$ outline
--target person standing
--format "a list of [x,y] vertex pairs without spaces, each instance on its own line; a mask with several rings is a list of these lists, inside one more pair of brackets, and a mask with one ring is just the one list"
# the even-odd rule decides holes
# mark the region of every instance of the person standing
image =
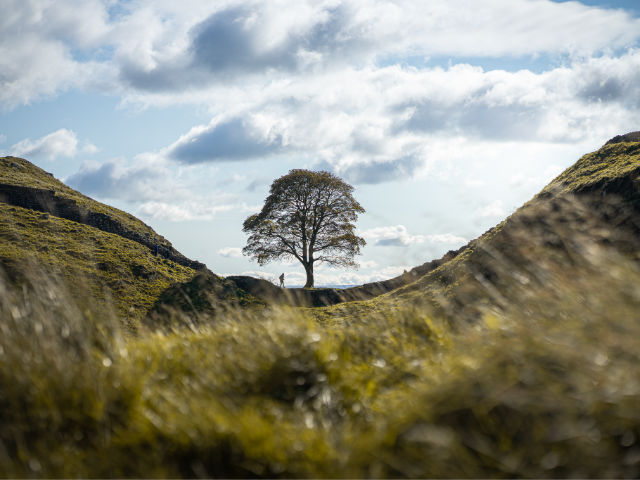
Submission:
[[284,283],[285,275],[283,272],[279,277],[280,283],[280,287],[283,288],[284,288]]

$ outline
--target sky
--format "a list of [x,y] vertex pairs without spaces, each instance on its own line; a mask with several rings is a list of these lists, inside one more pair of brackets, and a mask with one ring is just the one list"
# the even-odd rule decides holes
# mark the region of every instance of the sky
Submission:
[[295,261],[259,265],[240,253],[247,240],[242,230],[243,219],[260,210],[273,180],[296,168],[331,171],[355,187],[354,196],[367,211],[357,220],[357,232],[366,239],[357,271],[316,266],[316,286],[360,284],[392,277],[465,244],[504,219],[582,155],[596,149],[613,136],[640,129],[640,2],[636,0],[551,1],[547,0],[130,0],[0,0],[0,154],[24,157],[82,193],[136,215],[189,257],[204,262],[214,273],[274,279],[284,271],[287,285],[304,284],[304,269]]

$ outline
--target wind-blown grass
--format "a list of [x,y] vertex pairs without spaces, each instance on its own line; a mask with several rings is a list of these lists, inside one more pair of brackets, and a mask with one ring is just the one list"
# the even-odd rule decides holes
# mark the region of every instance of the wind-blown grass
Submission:
[[[528,272],[546,280],[527,289],[516,285],[507,305],[488,306],[476,322],[456,325],[417,302],[395,303],[395,308],[369,308],[349,316],[311,315],[312,309],[237,310],[200,323],[201,327],[142,333],[134,337],[122,330],[117,314],[76,305],[61,285],[36,276],[19,290],[1,282],[0,332],[0,475],[7,476],[175,477],[180,476],[410,477],[565,476],[638,476],[640,472],[640,322],[640,272],[634,263],[605,245],[585,244],[579,259],[570,267],[549,261]],[[493,265],[513,276],[513,264]]]
[[[373,299],[319,308],[267,308],[247,297],[220,303],[235,291],[214,276],[199,276],[188,283],[194,318],[148,316],[135,334],[126,327],[130,306],[136,302],[139,316],[170,280],[188,281],[188,271],[91,228],[5,205],[0,261],[10,268],[0,278],[0,477],[25,477],[640,477],[640,230],[637,182],[638,143],[619,143],[586,156],[522,209],[469,245],[463,252],[403,287]],[[112,288],[114,303],[95,289],[102,284]],[[195,307],[209,300],[215,305],[210,314]],[[165,294],[180,304],[182,288]],[[108,253],[115,263],[107,266],[103,256]]]

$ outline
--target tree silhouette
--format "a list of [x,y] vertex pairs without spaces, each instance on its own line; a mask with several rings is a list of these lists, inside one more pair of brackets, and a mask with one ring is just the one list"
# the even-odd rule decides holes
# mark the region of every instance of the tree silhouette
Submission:
[[353,257],[360,253],[360,248],[366,244],[365,240],[354,233],[357,216],[365,211],[352,195],[353,187],[331,173],[323,171],[315,172],[302,169],[295,169],[275,180],[271,185],[270,192],[260,213],[252,215],[246,219],[243,225],[243,231],[249,234],[243,254],[252,257],[261,265],[277,259],[295,258],[302,263],[306,273],[306,281],[305,288],[312,288],[314,284],[314,263],[320,262],[343,267],[358,267]]

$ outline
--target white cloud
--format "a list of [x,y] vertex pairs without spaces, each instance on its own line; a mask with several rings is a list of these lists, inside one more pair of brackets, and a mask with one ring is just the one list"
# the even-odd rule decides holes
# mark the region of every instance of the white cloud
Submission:
[[254,157],[263,157],[282,150],[287,144],[275,119],[267,119],[262,115],[256,115],[251,118],[214,119],[209,125],[195,127],[168,148],[168,156],[185,163],[197,163],[207,161],[230,160],[242,160]]
[[367,269],[374,268],[378,266],[378,264],[376,261],[372,260],[369,260],[365,261],[359,261],[358,263],[361,269]]
[[226,258],[241,258],[242,256],[242,248],[236,247],[226,247],[218,250],[218,254]]
[[0,144],[1,144],[5,142],[7,138],[6,135],[2,134],[0,134]]
[[[429,1],[354,0],[348,1],[275,0],[271,2],[239,0],[216,3],[203,0],[140,2],[114,8],[110,15],[109,6],[96,0],[42,3],[11,0],[7,10],[13,13],[0,20],[0,104],[10,107],[69,88],[106,90],[121,95],[124,104],[167,106],[186,103],[210,108],[212,121],[191,129],[167,147],[163,153],[186,164],[259,158],[278,153],[314,157],[317,167],[329,168],[353,183],[374,183],[424,175],[438,159],[434,139],[466,138],[495,141],[578,142],[586,138],[607,138],[640,121],[640,51],[628,48],[622,57],[610,53],[638,44],[640,21],[621,10],[604,10],[573,2],[559,3],[545,0]],[[504,57],[515,60],[544,54],[566,65],[540,73],[493,71],[455,62],[457,57]],[[437,67],[438,61],[414,61],[418,58],[452,58],[449,68]]]
[[506,214],[503,204],[502,200],[496,200],[491,203],[479,209],[478,214],[482,217],[504,217]]
[[[383,67],[344,68],[339,71],[289,77],[286,82],[244,83],[241,91],[235,86],[216,86],[200,95],[187,94],[183,101],[206,102],[216,114],[211,122],[193,128],[167,148],[167,155],[186,163],[264,158],[272,154],[306,156],[316,159],[315,168],[330,169],[351,183],[375,183],[425,175],[439,162],[447,161],[442,149],[454,149],[458,140],[497,142],[579,143],[587,139],[604,141],[640,122],[640,50],[632,50],[618,58],[603,57],[582,61],[541,73],[490,71],[468,65],[454,65],[448,68]],[[147,97],[138,97],[143,101],[155,101]]]
[[475,178],[467,178],[463,180],[463,185],[467,188],[477,188],[484,187],[487,183],[483,180]]
[[456,244],[463,244],[467,242],[465,238],[449,233],[444,234],[440,234],[428,235],[424,236],[426,242],[431,243]]
[[[60,157],[64,157],[71,158],[77,156],[78,153],[93,154],[97,152],[98,148],[89,141],[79,142],[77,135],[73,130],[63,128],[46,135],[35,140],[25,139],[11,146],[10,151],[12,155],[24,157],[28,159],[35,158],[45,158],[49,160],[54,160]],[[1,137],[0,135],[0,140],[4,141]]]
[[202,202],[185,202],[178,204],[163,202],[153,201],[144,203],[136,210],[139,215],[159,220],[179,221],[200,220],[211,220],[217,214],[221,212],[232,210],[235,205],[209,205]]
[[124,32],[117,37],[117,59],[123,80],[137,89],[157,92],[198,87],[214,82],[219,83],[260,74],[318,72],[340,68],[347,64],[365,65],[383,61],[402,61],[414,57],[446,56],[485,57],[580,53],[585,54],[632,45],[639,37],[640,21],[621,10],[607,10],[589,7],[576,2],[559,3],[545,0],[493,0],[471,3],[466,0],[444,0],[427,2],[379,0],[324,1],[288,0],[257,2],[246,0],[212,6],[205,2],[190,2],[190,9],[169,8],[164,2],[153,8],[147,5],[135,9],[116,28]]
[[[0,100],[0,108],[12,108],[72,87],[101,83],[108,77],[114,77],[107,72],[113,69],[90,58],[108,44],[107,12],[103,3],[97,0],[40,2],[17,0],[4,0],[2,7],[4,14],[0,18]],[[85,55],[90,59],[82,61],[74,59],[74,52]]]
[[93,144],[90,142],[85,142],[80,150],[84,153],[89,154],[94,154],[98,152],[99,151],[98,147]]
[[60,0],[53,2],[27,2],[20,0],[5,0],[3,10],[11,13],[0,18],[0,105],[9,108],[70,88],[104,89],[128,96],[146,92],[158,102],[172,102],[176,93],[182,92],[197,98],[222,87],[243,90],[249,84],[266,85],[262,74],[269,74],[269,82],[286,84],[291,77],[323,76],[328,73],[342,71],[347,64],[361,67],[410,62],[417,57],[516,57],[540,55],[580,55],[584,57],[634,45],[640,36],[640,20],[623,11],[589,7],[577,2],[558,3],[548,0],[490,0],[472,3],[465,0],[413,1],[371,0],[277,0],[266,2],[243,0],[212,2],[205,0],[137,2],[125,5],[95,0]]
[[424,242],[424,238],[419,235],[409,235],[405,226],[401,225],[392,226],[377,227],[363,231],[361,235],[369,241],[373,241],[375,245],[382,246],[406,246]]
[[103,200],[117,200],[132,203],[137,215],[150,219],[175,221],[210,220],[220,213],[232,210],[239,212],[252,212],[261,207],[247,204],[236,195],[212,191],[210,187],[210,179],[216,175],[216,169],[206,166],[201,169],[176,170],[171,168],[162,155],[149,154],[135,156],[130,162],[122,158],[102,162],[85,162],[77,172],[65,179],[65,183],[87,195]]
[[537,175],[525,175],[522,173],[518,173],[510,178],[509,185],[515,188],[530,190],[534,192],[541,189],[562,172],[564,168],[557,165],[550,165]]
[[378,246],[407,246],[416,244],[427,243],[462,244],[468,242],[464,238],[449,233],[443,234],[421,235],[412,235],[408,233],[407,228],[403,225],[377,227],[363,231],[361,235]]
[[54,160],[59,157],[75,157],[78,152],[78,141],[76,133],[74,131],[63,128],[35,140],[25,139],[13,145],[10,150],[13,155],[27,157],[46,158],[49,160]]
[[[167,179],[171,174],[165,165],[156,159],[138,158],[130,164],[123,158],[118,158],[101,163],[97,162],[85,162],[77,172],[65,179],[66,183],[86,194],[96,196],[102,199],[117,199],[132,201],[144,201],[161,198],[168,188]],[[174,192],[180,191],[180,185],[174,185]]]

